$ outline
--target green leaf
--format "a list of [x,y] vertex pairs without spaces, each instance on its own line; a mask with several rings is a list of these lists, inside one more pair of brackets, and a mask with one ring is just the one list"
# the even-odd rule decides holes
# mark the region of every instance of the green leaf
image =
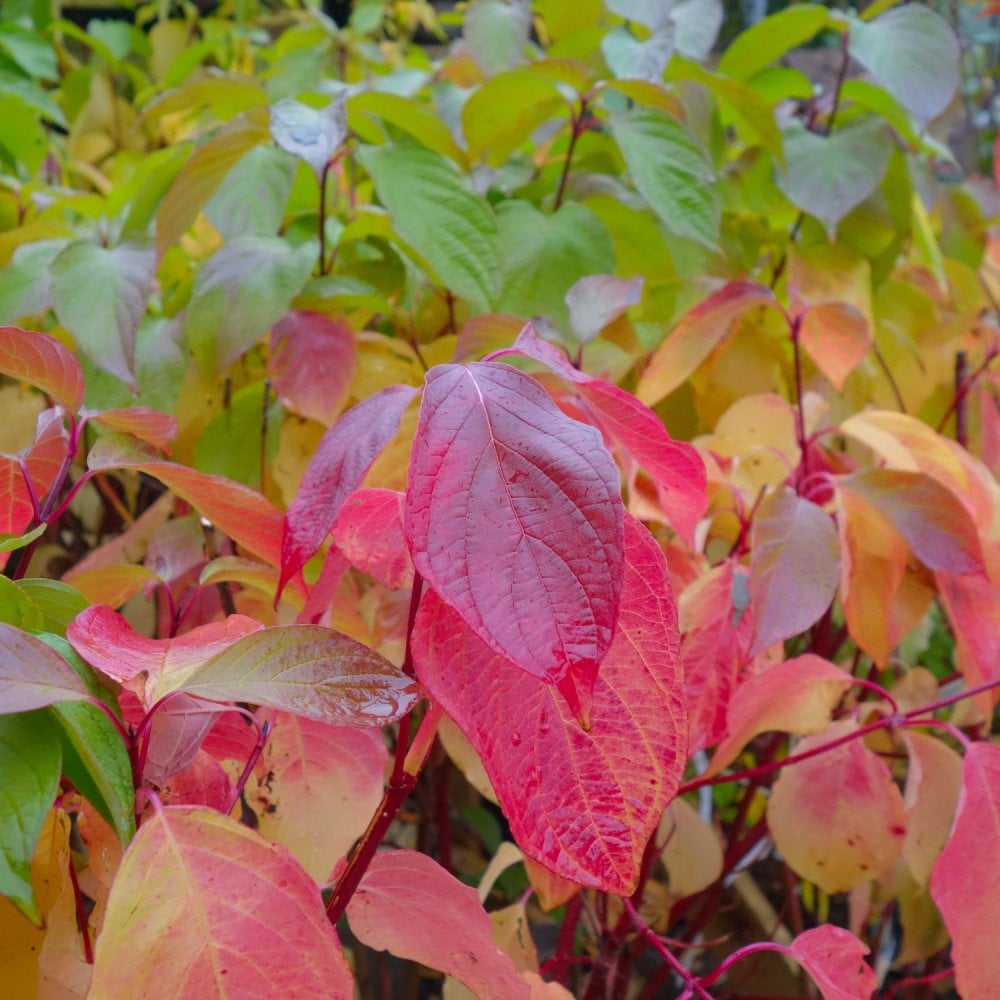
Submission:
[[89,664],[84,661],[65,637],[54,633],[38,632],[35,637],[60,656],[83,683],[90,698],[101,700],[117,718],[121,719],[121,710],[115,695],[105,684],[105,682]]
[[811,3],[800,3],[765,18],[747,30],[738,35],[719,61],[718,71],[733,78],[745,80],[811,39],[830,22],[830,14],[823,6]]
[[0,621],[22,630],[37,630],[43,627],[42,615],[39,609],[31,599],[17,584],[6,577],[0,575]]
[[0,533],[0,552],[8,552],[23,548],[42,535],[47,528],[47,524],[41,524],[25,534],[13,535],[5,533]]
[[0,895],[7,896],[23,914],[37,924],[42,920],[33,893],[30,866],[36,843],[45,818],[58,792],[62,763],[60,748],[44,713],[32,713],[0,716],[0,774],[4,775],[0,787]]
[[38,120],[37,112],[18,96],[0,92],[0,118],[3,122],[3,128],[0,132],[0,151],[5,152],[11,167],[21,164],[28,176],[36,175],[48,152],[48,140],[44,129]]
[[275,237],[242,236],[225,243],[198,272],[185,318],[184,331],[193,352],[205,371],[219,370],[236,360],[260,339],[277,320],[289,310],[292,300],[301,291],[316,261],[317,245],[312,241],[293,248],[286,240]]
[[378,91],[366,91],[349,97],[347,105],[348,122],[354,132],[364,127],[361,120],[368,118],[378,118],[406,132],[427,148],[444,155],[461,165],[467,163],[465,155],[438,114],[425,103],[395,94]]
[[50,269],[55,310],[61,324],[72,333],[78,347],[98,366],[135,388],[135,334],[146,310],[147,292],[153,276],[155,261],[152,250],[135,244],[123,244],[110,250],[85,240],[69,243],[53,261]]
[[37,112],[42,118],[63,128],[69,128],[66,118],[61,108],[44,89],[34,82],[6,69],[0,68],[0,92],[18,97]]
[[619,26],[614,28],[601,40],[601,52],[612,74],[617,78],[636,79],[654,82],[662,81],[664,72],[674,52],[674,33],[668,26],[643,40],[639,40],[627,27]]
[[462,107],[462,124],[467,143],[469,160],[476,162],[488,153],[487,162],[493,168],[501,167],[538,127],[559,113],[569,121],[569,108],[565,99],[552,81],[525,69],[498,75],[474,92]]
[[38,242],[23,244],[15,250],[12,261],[0,270],[0,323],[12,323],[23,317],[44,315],[51,306],[51,286],[49,267],[53,259],[59,254],[66,244],[66,240],[44,240]]
[[316,109],[293,99],[282,100],[271,108],[270,119],[271,134],[278,145],[305,162],[320,179],[330,159],[343,142],[347,134],[345,95],[341,94],[322,109]]
[[41,614],[41,628],[50,633],[64,636],[67,627],[81,612],[91,605],[75,588],[61,582],[45,579],[25,579],[18,582],[18,586],[31,600]]
[[477,0],[466,14],[464,26],[464,39],[475,64],[489,77],[515,67],[524,61],[524,52],[531,30],[531,4],[525,0],[515,0],[509,3],[504,0]]
[[271,462],[277,453],[283,411],[281,405],[272,394],[269,398],[266,441],[262,447],[261,440],[265,427],[262,411],[265,383],[257,382],[243,388],[234,394],[229,406],[209,423],[195,447],[194,467],[204,472],[221,475],[254,488],[261,486],[261,453],[266,450],[266,459]]
[[854,104],[879,115],[898,133],[903,140],[912,145],[918,143],[918,136],[910,115],[906,108],[882,87],[867,80],[855,79],[846,81],[841,89],[842,102]]
[[881,122],[868,121],[847,127],[826,138],[801,128],[794,132],[786,133],[785,142],[788,173],[778,179],[779,187],[796,206],[823,222],[832,237],[844,216],[875,192],[884,176],[893,147]]
[[672,232],[698,241],[713,249],[716,245],[721,215],[720,197],[707,153],[689,129],[677,120],[650,109],[638,108],[626,114],[615,114],[612,118],[612,130],[634,183],[649,205]]
[[59,77],[56,54],[51,44],[37,33],[15,24],[2,24],[0,28],[0,48],[29,78],[54,82],[58,81]]
[[918,118],[926,122],[944,111],[958,90],[961,78],[961,52],[958,39],[947,23],[929,7],[913,4],[888,11],[870,22],[852,21],[850,31],[850,54],[866,67],[886,90]]
[[104,713],[93,704],[82,702],[49,706],[48,710],[62,746],[62,770],[76,788],[113,828],[122,845],[126,845],[135,833],[134,792],[131,765],[122,737]]
[[577,203],[566,203],[552,215],[544,215],[526,201],[510,201],[501,204],[497,210],[498,244],[503,284],[497,310],[527,319],[537,315],[546,316],[565,328],[568,323],[568,312],[565,300],[566,292],[583,276],[614,272],[615,260],[612,243],[602,223],[590,210]]
[[245,155],[227,175],[225,183],[212,197],[205,207],[206,216],[227,241],[243,236],[274,236],[281,226],[293,181],[295,161],[285,151],[267,146],[259,146]]
[[218,133],[198,148],[179,172],[156,213],[156,243],[157,257],[161,258],[169,247],[178,242],[195,220],[200,210],[219,187],[231,169],[252,149],[270,137],[266,109],[256,108],[232,120]]
[[486,200],[473,192],[452,162],[410,140],[386,146],[364,149],[358,154],[362,164],[373,178],[379,198],[389,211],[394,227],[404,241],[426,260],[444,285],[466,300],[478,312],[489,311],[496,299],[499,264],[496,245],[496,221]]

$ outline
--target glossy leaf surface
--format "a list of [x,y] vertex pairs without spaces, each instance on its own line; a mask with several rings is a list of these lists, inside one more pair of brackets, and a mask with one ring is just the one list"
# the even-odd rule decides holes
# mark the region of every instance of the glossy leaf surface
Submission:
[[36,386],[69,411],[74,413],[82,404],[84,389],[83,374],[78,361],[68,349],[53,337],[11,326],[2,326],[0,330],[0,372],[10,377]]

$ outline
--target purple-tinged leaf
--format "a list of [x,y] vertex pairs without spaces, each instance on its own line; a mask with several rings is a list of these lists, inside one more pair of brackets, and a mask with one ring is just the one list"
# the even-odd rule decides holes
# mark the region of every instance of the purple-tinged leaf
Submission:
[[39,639],[10,625],[0,623],[0,715],[28,711],[60,702],[86,700],[89,696],[86,684],[59,654]]
[[597,338],[602,329],[641,299],[643,278],[621,279],[606,275],[592,275],[578,280],[565,295],[565,301],[569,311],[570,326],[575,337],[583,345]]
[[564,415],[534,379],[502,364],[475,363],[466,366],[440,365],[429,371],[410,463],[410,484],[406,507],[406,533],[415,567],[484,642],[527,672],[556,685],[572,674],[583,677],[600,663],[612,642],[622,586],[623,511],[618,472],[597,431]]
[[306,471],[298,492],[285,517],[281,557],[281,574],[278,593],[318,549],[334,524],[343,501],[360,483],[373,462],[398,431],[402,415],[419,390],[409,386],[392,385],[348,410],[323,437]]

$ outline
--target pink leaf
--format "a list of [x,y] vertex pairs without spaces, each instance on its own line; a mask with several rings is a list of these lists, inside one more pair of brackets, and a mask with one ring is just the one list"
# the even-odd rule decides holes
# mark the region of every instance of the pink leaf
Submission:
[[11,326],[1,326],[0,331],[0,373],[35,386],[71,413],[75,413],[82,404],[85,387],[82,370],[74,355],[56,339],[47,335]]
[[132,407],[99,411],[87,411],[90,420],[111,431],[130,434],[164,451],[169,451],[169,444],[177,432],[177,421],[173,416],[145,407]]
[[1000,978],[1000,951],[997,947],[995,929],[1000,921],[1000,895],[997,890],[1000,871],[1000,746],[985,742],[975,742],[965,753],[961,788],[954,825],[947,843],[931,870],[930,891],[951,936],[957,990],[965,998],[987,998],[994,995]]
[[229,810],[235,796],[235,788],[229,775],[216,760],[203,751],[199,751],[184,769],[172,775],[160,788],[161,801],[166,805],[201,805],[225,814]]
[[350,727],[335,727],[279,712],[258,768],[259,779],[247,785],[246,800],[258,814],[258,831],[268,839],[286,846],[310,875],[318,881],[326,881],[336,861],[345,856],[357,838],[361,836],[381,800],[387,752],[380,731]]
[[832,710],[853,681],[852,677],[836,665],[813,654],[806,654],[770,668],[744,682],[736,691],[729,703],[726,726],[726,737],[717,749],[707,773],[713,775],[718,773],[736,758],[742,748],[755,736],[766,731],[781,731],[802,735],[822,732],[829,723]]
[[282,847],[267,842],[255,832],[229,818],[198,807],[180,806],[161,808],[142,825],[125,854],[110,895],[96,950],[91,998],[155,997],[159,1000],[185,1000],[192,997],[271,996],[291,1000],[353,1000],[354,984],[336,935],[327,920],[317,886]]
[[433,697],[462,728],[479,753],[517,841],[526,853],[566,879],[623,895],[634,890],[644,847],[676,790],[686,757],[686,724],[677,655],[676,617],[663,553],[644,527],[627,517],[625,541],[626,568],[620,615],[614,641],[597,674],[588,733],[579,728],[569,708],[552,687],[489,650],[432,591],[422,602],[414,635],[414,656],[418,675]]
[[527,672],[555,684],[594,671],[612,642],[621,589],[622,505],[618,473],[596,430],[565,417],[534,379],[504,365],[476,363],[467,366],[441,365],[429,371],[410,463],[410,485],[406,508],[406,531],[415,567],[486,643]]
[[334,542],[355,567],[368,574],[388,589],[409,588],[413,578],[413,570],[403,530],[403,513],[404,495],[397,491],[382,489],[361,489],[353,492],[345,500],[332,530]]
[[461,883],[426,855],[400,850],[376,855],[346,910],[351,930],[362,943],[452,975],[473,992],[479,1000],[529,1000],[530,988],[520,977],[511,958],[495,946],[492,925],[475,890]]
[[223,621],[202,626],[175,638],[159,640],[150,639],[136,632],[123,617],[107,606],[97,605],[84,610],[67,628],[67,639],[84,659],[107,676],[136,691],[147,710],[156,699],[156,691],[161,679],[188,673],[240,639],[264,628],[260,621],[234,614]]
[[786,950],[804,967],[819,988],[825,1000],[869,1000],[878,984],[877,976],[863,958],[870,950],[854,935],[841,927],[825,924],[804,932],[797,936]]
[[[793,870],[829,893],[844,892],[863,881],[878,877],[900,855],[906,830],[906,817],[901,794],[884,762],[858,738],[783,769],[773,787],[767,810],[768,824],[777,847]],[[834,723],[821,734],[806,737],[796,745],[796,752],[804,753],[856,731],[858,725],[848,719]]]
[[271,330],[268,369],[273,386],[283,405],[295,412],[329,426],[335,421],[345,403],[355,367],[355,332],[345,320],[332,318],[319,313],[292,311],[280,320]]
[[764,498],[753,521],[751,532],[750,589],[754,609],[755,631],[751,655],[771,644],[796,635],[815,623],[829,607],[835,593],[840,573],[839,537],[833,521],[820,507],[800,497],[788,488],[782,488]]
[[298,492],[285,517],[281,551],[281,577],[278,593],[318,549],[334,524],[341,506],[348,495],[359,486],[367,470],[397,432],[403,413],[419,390],[408,386],[392,385],[348,410],[323,437],[306,471]]
[[83,681],[59,654],[35,636],[7,624],[0,623],[0,713],[4,714],[28,711],[59,702],[85,700],[88,696],[87,688]]
[[569,312],[569,322],[574,335],[580,343],[585,344],[595,339],[602,329],[640,300],[643,283],[643,278],[621,279],[606,275],[592,275],[580,279],[566,292],[565,299]]
[[718,344],[724,340],[733,322],[752,308],[763,306],[778,307],[771,292],[764,286],[748,281],[732,281],[709,296],[688,312],[652,356],[638,383],[635,395],[643,402],[652,406],[667,396],[690,376]]
[[165,460],[141,442],[122,434],[110,434],[98,440],[88,456],[88,467],[95,471],[116,468],[132,468],[158,479],[179,497],[189,503],[224,533],[240,545],[272,565],[278,565],[280,554],[281,515],[269,501],[254,490],[221,476],[208,474]]
[[938,481],[923,473],[888,469],[874,469],[855,473],[839,480],[839,488],[860,495],[901,534],[915,554],[928,568],[953,573],[972,573],[982,569],[982,551],[977,530],[967,509],[952,492]]
[[868,319],[856,306],[843,302],[830,302],[807,307],[801,316],[799,336],[802,346],[819,369],[830,381],[838,392],[842,391],[847,376],[863,361],[871,347],[872,335]]

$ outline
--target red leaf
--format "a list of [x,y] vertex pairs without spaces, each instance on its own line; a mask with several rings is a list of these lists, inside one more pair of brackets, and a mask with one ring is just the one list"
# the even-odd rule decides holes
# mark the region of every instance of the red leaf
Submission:
[[59,473],[68,450],[68,434],[60,411],[54,408],[43,411],[38,417],[35,440],[20,456],[0,455],[0,534],[18,534],[25,530],[34,518],[34,510],[21,467],[22,460],[31,478],[35,496],[40,503],[45,498]]
[[751,533],[750,590],[754,611],[755,628],[751,656],[770,644],[798,634],[814,624],[829,607],[836,590],[840,569],[839,540],[834,522],[820,507],[800,497],[788,488],[782,488],[764,498],[753,521]]
[[869,1000],[878,984],[874,970],[863,960],[870,950],[854,935],[841,927],[825,924],[804,932],[797,936],[786,950],[804,967],[819,988],[825,1000]]
[[625,540],[626,567],[620,614],[614,641],[598,672],[593,694],[590,732],[583,732],[554,688],[490,651],[432,591],[422,601],[413,641],[418,676],[446,712],[460,725],[479,753],[517,841],[525,852],[566,879],[622,895],[634,890],[644,847],[676,790],[686,757],[686,724],[677,655],[676,617],[663,553],[644,527],[627,517]]
[[527,982],[520,977],[511,958],[497,947],[493,939],[493,926],[474,889],[461,883],[426,855],[400,850],[376,855],[346,910],[351,930],[363,944],[450,974],[471,990],[479,1000],[528,1000],[531,994]]
[[410,484],[406,507],[406,531],[415,567],[485,642],[527,672],[557,685],[570,675],[580,679],[599,665],[613,638],[621,589],[623,512],[618,473],[596,430],[564,416],[534,379],[505,365],[474,363],[467,366],[441,365],[429,371],[410,463]]
[[271,330],[268,370],[275,391],[286,408],[329,426],[335,421],[345,403],[355,367],[355,338],[353,329],[345,320],[332,318],[318,313],[292,311],[280,320]]
[[[776,845],[794,871],[829,893],[843,892],[864,881],[879,876],[900,855],[906,830],[906,816],[900,791],[892,779],[887,765],[859,739],[854,740],[783,769],[774,785],[767,809],[768,824]],[[796,744],[796,752],[804,753],[851,733],[859,727],[848,719],[834,723],[821,734],[807,737]]]
[[91,998],[155,997],[159,1000],[186,1000],[191,997],[268,996],[292,1000],[352,1000],[355,986],[335,933],[326,918],[318,888],[284,848],[270,843],[234,820],[202,808],[181,806],[162,808],[144,823],[126,851],[112,889],[96,949]]
[[780,309],[770,291],[762,285],[742,280],[730,282],[709,296],[688,312],[652,356],[647,367],[640,377],[635,395],[645,404],[654,405],[672,392],[688,378],[708,355],[726,336],[734,321],[752,308],[766,305]]
[[67,628],[67,639],[80,655],[98,670],[132,690],[139,695],[145,709],[149,709],[157,697],[156,691],[162,678],[188,673],[240,639],[263,628],[259,621],[240,615],[233,615],[223,621],[202,626],[178,637],[160,640],[150,639],[136,632],[123,617],[107,606],[97,605],[84,610]]
[[955,821],[948,842],[932,868],[930,890],[952,939],[952,956],[956,971],[956,986],[961,996],[972,999],[994,997],[1000,977],[1000,951],[997,947],[995,929],[1000,921],[1000,894],[996,891],[1000,869],[1000,746],[985,742],[975,742],[965,753],[961,788]]
[[125,435],[110,434],[98,440],[88,456],[88,468],[97,471],[114,468],[133,468],[158,479],[178,496],[189,503],[218,528],[240,545],[272,565],[278,565],[280,557],[281,515],[269,501],[254,490],[221,476],[207,474],[163,459],[146,445]]
[[977,530],[966,508],[953,493],[938,481],[923,473],[884,469],[875,469],[855,473],[839,480],[839,488],[853,492],[864,499],[901,534],[915,554],[928,568],[953,573],[971,573],[982,569],[982,552]]
[[235,798],[235,788],[230,777],[217,761],[203,751],[199,751],[182,771],[173,775],[160,789],[159,794],[164,805],[201,805],[225,814]]
[[61,656],[35,636],[7,624],[0,623],[0,713],[4,714],[28,711],[59,702],[84,700],[89,696],[83,681]]
[[247,802],[258,814],[258,830],[266,839],[285,845],[313,878],[322,882],[328,878],[335,862],[342,858],[362,834],[381,800],[387,752],[380,731],[350,727],[336,727],[278,712],[258,769],[259,779],[250,781],[246,793]]
[[513,347],[497,354],[519,353],[539,361],[575,385],[595,423],[610,442],[619,447],[648,473],[659,490],[661,503],[671,525],[688,546],[694,547],[694,529],[707,507],[705,466],[697,450],[691,445],[673,440],[658,417],[644,404],[630,394],[603,379],[593,378],[575,369],[557,349],[538,335],[529,322],[521,331]]
[[305,473],[298,492],[285,517],[281,549],[279,594],[286,584],[316,552],[334,524],[341,506],[348,495],[358,487],[370,466],[397,432],[403,413],[419,390],[408,386],[392,385],[348,410],[323,437]]
[[770,668],[746,681],[737,689],[728,706],[725,738],[717,749],[707,774],[715,775],[734,760],[744,746],[755,736],[766,731],[782,731],[801,735],[822,732],[829,723],[833,708],[853,682],[853,678],[836,665],[813,654],[806,654]]
[[169,444],[177,432],[177,421],[173,416],[145,407],[132,407],[99,411],[85,411],[90,420],[111,431],[130,434],[164,451],[169,451]]
[[71,413],[75,413],[82,405],[85,385],[82,370],[74,355],[57,340],[47,335],[11,326],[2,326],[0,330],[0,373],[35,386]]
[[404,494],[396,491],[383,489],[361,489],[353,492],[345,500],[332,530],[334,542],[356,568],[368,574],[390,590],[410,586],[413,578],[413,569],[406,543],[403,527]]

